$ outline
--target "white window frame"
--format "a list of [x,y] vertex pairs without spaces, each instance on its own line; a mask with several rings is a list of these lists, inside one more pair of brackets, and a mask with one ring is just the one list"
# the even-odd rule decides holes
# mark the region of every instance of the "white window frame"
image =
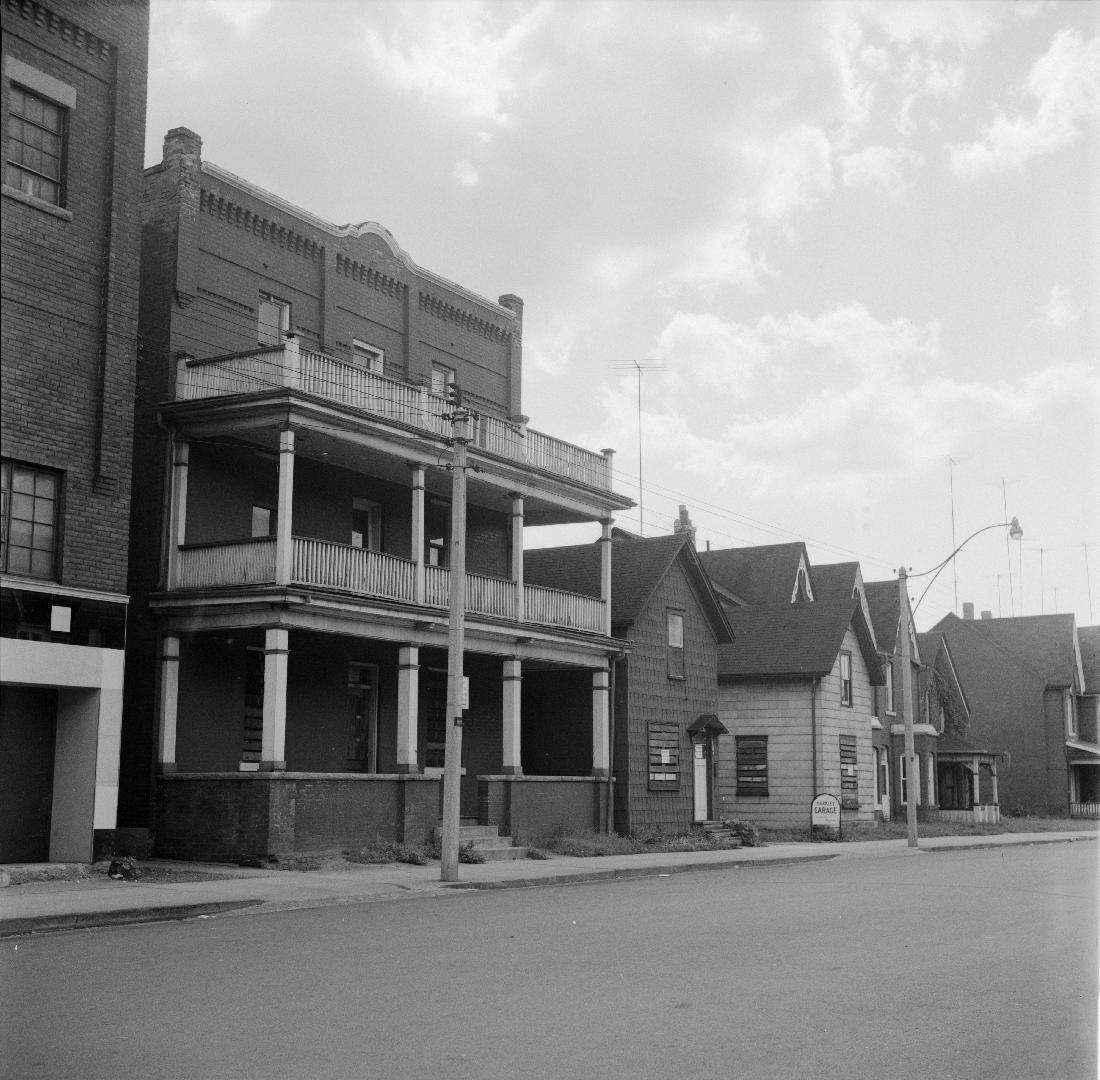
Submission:
[[840,701],[842,706],[849,707],[854,706],[854,693],[853,674],[852,653],[848,650],[841,650],[839,657]]
[[[908,790],[907,765],[907,755],[903,752],[899,757],[900,805],[907,806]],[[919,752],[914,754],[917,773],[916,779],[917,801],[918,808],[922,805],[921,776],[921,765]]]
[[448,388],[457,382],[457,373],[455,369],[444,365],[432,363],[431,372],[431,393],[440,396],[446,396]]
[[[356,338],[352,344],[353,363],[372,373],[380,375],[384,373],[384,350],[378,347]],[[360,360],[366,361],[360,364]]]
[[686,652],[684,642],[684,615],[683,611],[667,610],[666,615],[667,637],[667,677],[676,680],[684,680],[686,676]]
[[[262,290],[259,295],[257,332],[258,343],[262,346],[279,346],[283,344],[284,337],[290,331],[291,309],[290,301]],[[264,305],[275,308],[278,312],[278,325],[263,319]]]
[[362,538],[363,543],[356,543],[354,527],[350,540],[351,546],[364,550],[381,551],[381,532],[382,508],[380,504],[372,500],[359,497],[352,497],[352,509],[353,515],[357,512],[365,514],[366,518],[367,529]]
[[892,657],[885,666],[886,688],[885,686],[886,694],[885,711],[887,716],[896,716],[895,688],[894,681],[893,662]]

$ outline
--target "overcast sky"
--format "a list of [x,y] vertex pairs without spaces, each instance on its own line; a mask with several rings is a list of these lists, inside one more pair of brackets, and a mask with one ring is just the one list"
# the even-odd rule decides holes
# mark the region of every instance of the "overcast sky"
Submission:
[[[815,563],[860,559],[866,580],[887,579],[901,562],[920,574],[952,552],[952,478],[956,540],[1017,514],[1026,536],[1011,547],[1000,529],[976,537],[940,577],[917,614],[922,630],[953,608],[955,595],[1001,615],[1075,611],[1079,624],[1100,623],[1100,391],[1097,302],[1100,297],[1100,4],[1075,2],[778,2],[481,0],[152,0],[147,163],[159,162],[164,132],[185,125],[203,137],[203,157],[336,224],[379,221],[416,263],[492,299],[510,292],[525,298],[524,407],[534,428],[592,449],[616,448],[616,489],[638,499],[640,426],[645,536],[665,533],[686,503],[703,548],[805,540]],[[664,367],[642,377],[640,425],[637,380],[619,367],[650,360]],[[638,510],[618,522],[637,532]]]

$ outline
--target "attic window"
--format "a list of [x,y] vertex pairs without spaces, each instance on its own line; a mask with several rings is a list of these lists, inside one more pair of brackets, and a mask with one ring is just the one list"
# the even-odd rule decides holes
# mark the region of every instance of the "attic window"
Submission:
[[670,679],[685,679],[684,634],[684,617],[682,613],[673,611],[667,611],[667,674]]
[[796,602],[806,602],[810,600],[808,577],[804,567],[800,567],[797,574],[795,596]]
[[841,704],[850,707],[853,703],[852,670],[852,653],[843,650],[839,656],[840,666]]

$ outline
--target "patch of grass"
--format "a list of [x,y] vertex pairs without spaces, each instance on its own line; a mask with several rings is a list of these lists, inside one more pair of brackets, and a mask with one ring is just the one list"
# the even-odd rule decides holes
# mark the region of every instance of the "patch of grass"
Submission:
[[378,864],[399,862],[414,865],[424,865],[432,858],[438,858],[438,852],[432,853],[432,846],[428,844],[411,844],[377,841],[345,852],[345,856],[349,862],[363,864]]
[[[996,824],[978,824],[925,820],[918,820],[918,833],[920,837],[973,836],[1039,832],[1100,831],[1100,822],[1081,819],[1033,816],[1006,816]],[[903,817],[886,822],[862,822],[846,824],[842,822],[841,837],[842,842],[856,842],[908,838],[907,820]],[[805,828],[767,828],[759,830],[768,843],[809,842],[809,822]]]
[[535,840],[536,846],[544,851],[563,856],[587,858],[638,853],[722,850],[740,846],[740,840],[731,841],[699,831],[673,832],[654,829],[636,831],[628,835],[570,832],[559,825],[549,833]]

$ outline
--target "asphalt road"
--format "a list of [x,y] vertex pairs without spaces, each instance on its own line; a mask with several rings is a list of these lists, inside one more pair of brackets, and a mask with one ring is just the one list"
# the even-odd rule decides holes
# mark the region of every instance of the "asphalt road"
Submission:
[[905,1080],[1097,1080],[1098,844],[1077,843],[989,850],[852,857],[799,866],[712,871],[625,882],[506,891],[46,935],[4,943],[0,971],[0,1076],[14,1078],[388,1080],[441,1078],[671,1078]]

